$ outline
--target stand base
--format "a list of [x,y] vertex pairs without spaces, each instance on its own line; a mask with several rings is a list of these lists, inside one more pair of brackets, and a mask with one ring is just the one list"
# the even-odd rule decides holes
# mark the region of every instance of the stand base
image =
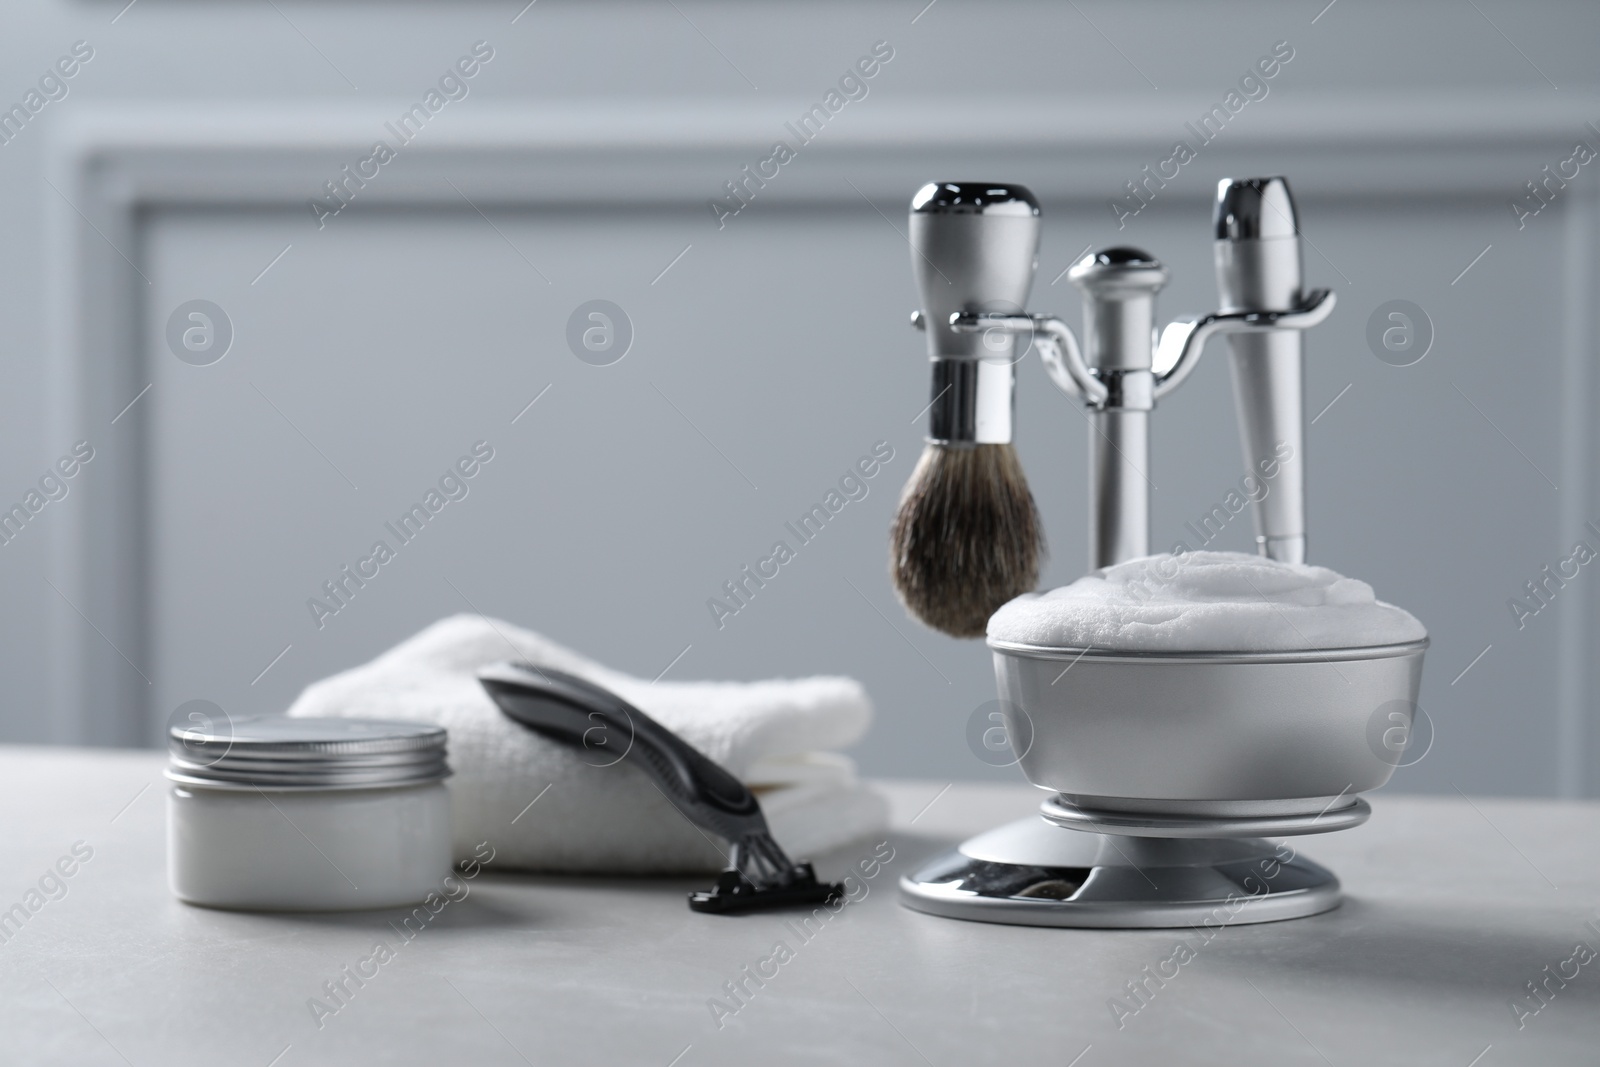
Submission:
[[912,909],[950,918],[1021,925],[1088,928],[1151,928],[1231,925],[1285,920],[1318,914],[1336,907],[1341,901],[1340,883],[1330,871],[1296,854],[1293,848],[1257,838],[1195,839],[1120,836],[1065,829],[1034,815],[986,832],[933,859],[900,880],[901,902]]

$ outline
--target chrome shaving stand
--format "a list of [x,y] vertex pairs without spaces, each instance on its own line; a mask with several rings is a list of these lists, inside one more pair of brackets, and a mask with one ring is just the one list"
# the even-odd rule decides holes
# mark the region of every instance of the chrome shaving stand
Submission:
[[[1341,886],[1333,873],[1269,838],[1337,831],[1365,822],[1371,808],[1356,794],[1384,783],[1400,758],[1369,747],[1364,726],[1383,701],[1416,696],[1425,641],[1413,645],[1297,653],[1135,653],[1015,646],[990,640],[1010,738],[1027,779],[1052,793],[1034,816],[980,834],[900,879],[902,901],[911,908],[946,917],[1037,926],[1135,928],[1266,922],[1312,915],[1338,906]],[[1296,210],[1283,178],[1222,181],[1213,215],[1221,310],[1154,330],[1154,302],[1168,271],[1136,248],[1112,248],[1089,254],[1071,268],[1070,278],[1084,294],[1083,343],[1059,318],[992,311],[1007,295],[983,290],[982,278],[1014,276],[1035,247],[1015,233],[1019,204],[1038,205],[1022,187],[945,183],[926,187],[913,203],[913,260],[920,275],[946,279],[935,306],[913,318],[920,329],[1019,335],[1039,351],[1052,382],[1089,409],[1090,568],[1100,568],[1149,554],[1148,420],[1156,402],[1183,382],[1211,336],[1229,334],[1244,457],[1249,470],[1290,448],[1271,493],[1256,504],[1257,546],[1269,558],[1302,563],[1305,555],[1301,332],[1325,320],[1336,301],[1327,289],[1303,294]],[[961,241],[941,237],[946,218],[959,220]],[[991,238],[982,228],[986,211],[1004,219]]]

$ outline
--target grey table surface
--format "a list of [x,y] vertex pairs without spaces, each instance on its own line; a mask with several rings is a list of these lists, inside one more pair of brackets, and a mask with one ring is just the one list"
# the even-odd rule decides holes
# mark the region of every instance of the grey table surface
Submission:
[[[226,913],[183,905],[166,888],[162,759],[158,753],[0,747],[0,908],[44,902],[0,944],[0,1064],[241,1065],[438,1063],[671,1065],[785,1063],[977,1064],[1438,1064],[1444,1067],[1600,1063],[1600,960],[1573,964],[1580,942],[1600,950],[1600,804],[1377,795],[1373,820],[1359,828],[1296,844],[1342,877],[1348,897],[1338,910],[1304,920],[1223,929],[1207,942],[1192,931],[1073,931],[977,924],[921,915],[898,905],[895,878],[933,850],[1034,809],[1040,794],[1024,786],[886,782],[894,807],[893,858],[836,917],[797,934],[791,914],[722,918],[688,912],[682,893],[706,881],[598,880],[485,872],[407,941],[390,925],[402,912],[301,916]],[[370,956],[381,941],[393,956],[341,1004],[327,999],[323,985]],[[1184,941],[1194,955],[1139,1005],[1125,990]],[[27,895],[74,845],[93,854],[53,894]],[[776,955],[776,973],[738,1003],[724,987]],[[835,874],[873,853],[872,841],[820,864]],[[1564,970],[1543,1001],[1527,999],[1526,983]]]

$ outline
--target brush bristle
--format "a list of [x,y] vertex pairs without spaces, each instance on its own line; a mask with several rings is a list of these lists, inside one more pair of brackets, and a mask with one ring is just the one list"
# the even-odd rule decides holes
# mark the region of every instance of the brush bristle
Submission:
[[906,610],[929,626],[955,637],[983,637],[989,616],[1009,599],[1035,588],[1046,550],[1040,517],[1012,444],[979,444],[962,448],[928,444],[906,486],[890,533],[892,581]]

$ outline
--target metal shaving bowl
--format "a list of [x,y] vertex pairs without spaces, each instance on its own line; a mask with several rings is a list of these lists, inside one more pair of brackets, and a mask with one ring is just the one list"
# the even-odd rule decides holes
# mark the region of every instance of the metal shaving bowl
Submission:
[[1210,652],[1164,653],[1025,646],[991,640],[1003,715],[1017,761],[1030,783],[1059,794],[1043,803],[1043,817],[1059,825],[1102,833],[1167,837],[1233,837],[1325,832],[1359,824],[1370,811],[1358,794],[1384,785],[1403,758],[1416,706],[1427,639],[1407,644],[1309,651],[1260,653]]

